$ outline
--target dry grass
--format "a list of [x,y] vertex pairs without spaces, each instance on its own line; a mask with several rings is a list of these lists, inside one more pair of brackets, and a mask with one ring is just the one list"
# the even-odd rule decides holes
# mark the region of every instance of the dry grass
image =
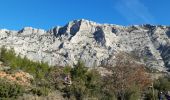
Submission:
[[21,97],[18,98],[18,100],[65,100],[62,96],[61,92],[57,91],[51,93],[47,96],[37,96],[29,94],[26,94]]

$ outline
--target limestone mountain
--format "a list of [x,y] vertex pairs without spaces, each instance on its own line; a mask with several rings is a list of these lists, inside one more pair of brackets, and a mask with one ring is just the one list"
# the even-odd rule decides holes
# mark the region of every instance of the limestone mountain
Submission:
[[144,63],[149,67],[158,69],[158,70],[162,71],[169,67],[170,67],[170,26],[165,26],[159,25],[157,26],[148,24],[142,25],[124,26],[108,24],[101,24],[87,20],[82,19],[80,20],[75,20],[70,22],[64,26],[55,27],[49,30],[36,29],[31,27],[26,27],[19,31],[13,31],[4,29],[0,30],[0,46],[5,46],[8,48],[13,48],[17,54],[20,54],[21,56],[25,56],[32,60],[48,62],[51,65],[58,65],[62,66],[67,65],[71,65],[75,64],[79,60],[83,60],[88,67],[103,65],[110,63],[113,63],[112,59],[114,59],[114,55],[120,51],[127,52],[139,58],[140,61]]

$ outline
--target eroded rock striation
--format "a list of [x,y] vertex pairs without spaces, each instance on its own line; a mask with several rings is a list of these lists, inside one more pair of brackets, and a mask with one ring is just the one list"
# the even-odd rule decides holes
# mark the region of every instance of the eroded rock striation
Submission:
[[9,48],[13,48],[19,54],[27,57],[32,60],[48,62],[51,65],[60,65],[60,66],[76,64],[78,60],[84,61],[86,65],[90,67],[108,64],[108,63],[113,62],[112,59],[117,52],[121,51],[130,53],[141,58],[139,60],[145,63],[149,67],[155,68],[159,70],[164,70],[170,66],[170,26],[156,26],[147,24],[145,25],[124,26],[108,24],[100,24],[86,20],[82,19],[80,20],[75,20],[70,22],[66,25],[62,27],[55,27],[47,31],[45,30],[32,28],[30,27],[26,27],[19,31],[13,31],[2,29],[4,30],[0,30],[0,46],[4,45]]

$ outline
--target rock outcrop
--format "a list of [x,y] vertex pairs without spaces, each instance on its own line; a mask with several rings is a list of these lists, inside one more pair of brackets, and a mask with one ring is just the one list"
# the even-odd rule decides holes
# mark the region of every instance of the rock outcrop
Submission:
[[100,24],[90,21],[82,19],[83,20],[75,20],[70,22],[66,25],[62,27],[56,27],[51,29],[47,31],[41,29],[37,29],[29,27],[27,27],[19,31],[13,31],[2,29],[4,30],[0,30],[0,46],[4,45],[9,48],[13,48],[19,55],[26,56],[30,59],[38,61],[42,61],[47,62],[51,65],[60,65],[60,66],[76,64],[78,60],[83,60],[88,67],[103,65],[114,61],[111,61],[115,54],[121,51],[127,52],[137,56],[141,57],[140,61],[144,62],[148,66],[160,70],[164,70],[170,66],[170,26],[157,26],[146,24],[148,25],[142,25],[126,26],[128,27],[123,26],[108,24]]

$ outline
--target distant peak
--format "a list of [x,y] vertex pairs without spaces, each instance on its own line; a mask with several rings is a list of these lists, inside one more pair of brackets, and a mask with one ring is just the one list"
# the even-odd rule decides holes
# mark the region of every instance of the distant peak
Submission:
[[32,30],[34,28],[30,27],[24,27],[23,30]]
[[78,19],[73,21],[84,22],[90,22],[90,20],[84,19]]
[[96,21],[93,21],[86,19],[79,19],[71,21],[68,23],[87,23],[100,24],[95,22]]

